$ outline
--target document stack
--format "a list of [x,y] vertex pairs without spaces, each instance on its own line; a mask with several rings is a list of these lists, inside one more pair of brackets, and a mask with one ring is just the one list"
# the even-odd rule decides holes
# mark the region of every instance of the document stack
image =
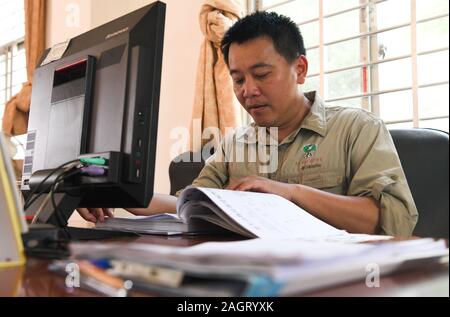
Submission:
[[258,239],[230,242],[208,242],[189,247],[181,247],[141,244],[137,243],[125,244],[103,244],[99,243],[73,244],[72,249],[75,261],[89,261],[93,263],[103,263],[106,273],[132,283],[132,290],[155,293],[164,296],[282,296],[301,295],[307,292],[348,282],[360,281],[364,283],[373,274],[385,275],[402,270],[448,260],[448,249],[444,240],[422,239],[403,241],[388,241],[373,243],[351,243],[308,241],[296,239]]

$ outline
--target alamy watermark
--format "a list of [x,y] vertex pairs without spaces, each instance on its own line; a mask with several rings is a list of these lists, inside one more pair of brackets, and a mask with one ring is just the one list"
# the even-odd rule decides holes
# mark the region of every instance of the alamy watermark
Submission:
[[[239,129],[233,128],[226,128],[223,138],[219,128],[215,127],[209,127],[202,130],[200,120],[193,120],[192,136],[188,128],[184,127],[177,127],[172,129],[170,133],[170,139],[177,141],[170,147],[170,156],[177,162],[197,162],[206,161],[214,151],[215,155],[213,160],[217,162],[258,163],[258,168],[260,173],[271,173],[275,172],[278,166],[278,127],[248,127]],[[180,156],[180,154],[188,152],[190,143],[196,149],[201,148],[201,151],[195,152],[193,156]],[[222,139],[225,139],[224,147],[220,148]],[[228,137],[233,133],[235,137]]]
[[379,288],[380,286],[380,268],[378,264],[371,262],[373,263],[368,263],[366,266],[366,273],[367,273],[365,281],[367,287],[370,288]]
[[65,279],[65,283],[67,288],[79,288],[80,286],[80,270],[79,266],[75,263],[68,263],[65,268],[65,270],[67,274]]
[[65,26],[69,28],[79,28],[80,26],[80,11],[81,13],[80,5],[76,3],[72,2],[66,5],[65,8],[66,15],[65,16]]

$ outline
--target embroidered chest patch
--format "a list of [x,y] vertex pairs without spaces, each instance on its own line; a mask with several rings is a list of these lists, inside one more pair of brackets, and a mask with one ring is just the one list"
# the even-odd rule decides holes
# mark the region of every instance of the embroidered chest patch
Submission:
[[308,144],[303,147],[304,157],[305,159],[313,157],[314,153],[317,151],[317,145],[315,144]]

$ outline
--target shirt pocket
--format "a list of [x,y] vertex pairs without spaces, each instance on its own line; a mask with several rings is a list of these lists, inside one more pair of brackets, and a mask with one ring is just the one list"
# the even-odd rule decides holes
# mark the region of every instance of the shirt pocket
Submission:
[[251,162],[229,162],[228,169],[229,180],[230,179],[238,179],[243,178],[249,176],[257,176],[259,175],[258,171],[258,167],[257,163]]
[[299,183],[311,187],[323,190],[337,194],[345,194],[346,192],[345,178],[343,174],[338,171],[315,171],[317,172],[304,173],[299,179]]

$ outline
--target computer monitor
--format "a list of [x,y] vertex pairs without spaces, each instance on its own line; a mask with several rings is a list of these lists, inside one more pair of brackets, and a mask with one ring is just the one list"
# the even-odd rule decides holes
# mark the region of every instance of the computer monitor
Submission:
[[[46,64],[45,59],[56,52],[46,49],[34,73],[26,149],[21,188],[28,202],[26,212],[40,212],[35,219],[37,223],[51,224],[59,227],[64,226],[76,207],[147,207],[152,197],[153,191],[162,59],[165,17],[165,4],[158,1],[73,38],[63,55],[55,61]],[[49,202],[49,192],[53,192],[51,199],[53,203]]]

